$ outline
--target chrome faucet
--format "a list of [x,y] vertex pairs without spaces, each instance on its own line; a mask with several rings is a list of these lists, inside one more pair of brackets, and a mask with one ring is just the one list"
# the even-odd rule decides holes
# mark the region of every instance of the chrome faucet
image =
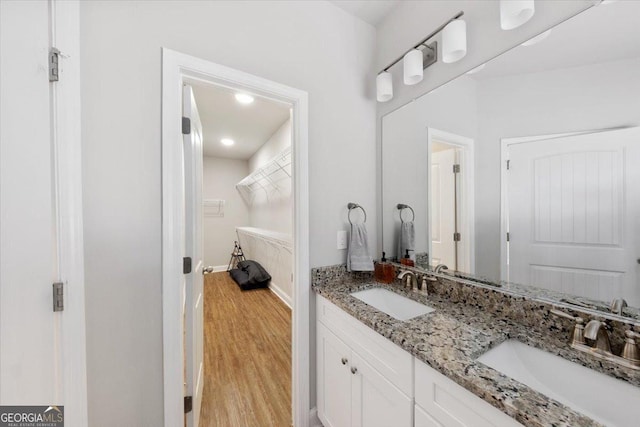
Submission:
[[448,270],[448,267],[444,264],[439,264],[435,267],[434,271],[435,273],[439,274],[443,271],[441,270]]
[[403,287],[407,287],[411,290],[412,290],[418,286],[417,282],[417,278],[415,273],[409,270],[405,270],[400,272],[397,278],[401,280],[403,283]]

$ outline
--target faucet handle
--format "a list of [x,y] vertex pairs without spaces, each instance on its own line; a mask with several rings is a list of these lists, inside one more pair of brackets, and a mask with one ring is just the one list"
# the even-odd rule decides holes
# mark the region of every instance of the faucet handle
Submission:
[[582,345],[586,344],[584,337],[584,319],[579,316],[574,316],[557,309],[551,309],[550,312],[553,315],[576,321],[571,337],[571,342],[572,346],[578,345]]
[[574,316],[558,309],[549,309],[550,313],[558,317],[561,317],[573,320],[578,324],[584,324],[584,320],[583,318],[578,316]]

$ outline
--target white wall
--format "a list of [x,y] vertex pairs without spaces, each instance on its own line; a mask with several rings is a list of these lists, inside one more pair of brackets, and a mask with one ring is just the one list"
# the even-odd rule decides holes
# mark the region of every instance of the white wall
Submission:
[[415,211],[416,252],[428,252],[427,230],[428,226],[428,196],[430,179],[427,175],[427,161],[428,157],[427,127],[474,139],[477,131],[477,116],[476,81],[467,77],[461,77],[387,115],[382,118],[382,168],[383,174],[380,218],[383,223],[383,242],[384,250],[389,258],[396,256],[397,236],[400,225],[399,213],[396,207],[399,202],[409,204]]
[[[272,176],[277,180],[277,190],[272,190],[268,192],[258,191],[249,208],[250,226],[292,235],[293,226],[292,199],[291,193],[292,187],[292,180],[282,173],[277,173]],[[291,146],[291,119],[283,123],[265,143],[248,161],[250,171],[252,172],[266,164],[278,155]]]
[[236,233],[236,227],[249,225],[249,210],[246,203],[234,186],[250,172],[247,160],[228,159],[205,156],[203,164],[203,199],[225,199],[224,213],[223,217],[208,216],[206,208],[203,221],[204,231],[204,260],[205,266],[225,266],[229,263],[230,255],[233,249],[233,242],[238,239]]
[[499,278],[500,252],[500,138],[531,136],[625,126],[640,125],[640,58],[633,59],[530,74],[501,77],[478,81],[478,87],[479,138],[476,151],[476,262],[478,273],[491,278]]
[[[312,267],[345,262],[346,253],[335,249],[335,231],[346,228],[346,205],[351,199],[368,208],[371,224],[376,224],[375,101],[373,93],[375,29],[325,1],[313,2],[91,1],[81,3],[81,47],[84,196],[89,424],[93,427],[118,425],[158,427],[163,425],[161,259],[161,47],[168,47],[309,92],[310,262]],[[311,357],[311,403],[315,403],[315,359]],[[315,332],[312,328],[309,339],[314,353]],[[375,242],[377,230],[372,226],[369,230]]]

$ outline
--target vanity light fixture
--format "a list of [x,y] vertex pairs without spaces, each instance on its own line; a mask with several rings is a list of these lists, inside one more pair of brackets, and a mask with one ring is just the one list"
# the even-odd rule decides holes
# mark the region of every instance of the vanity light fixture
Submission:
[[392,77],[391,73],[387,71],[383,71],[378,75],[376,79],[377,101],[382,102],[388,101],[393,98],[393,88]]
[[417,49],[412,49],[404,55],[403,61],[404,81],[405,85],[413,85],[419,83],[423,78],[423,54],[421,50]]
[[388,70],[402,60],[404,68],[403,80],[406,85],[414,85],[423,80],[423,70],[437,62],[437,42],[426,43],[433,37],[444,30],[448,35],[443,34],[443,62],[455,62],[466,55],[466,23],[459,19],[465,14],[461,11],[454,16],[398,58],[382,69],[376,77],[376,99],[380,102],[387,102],[393,98],[393,88],[392,75]]
[[457,18],[445,26],[442,36],[442,58],[443,62],[448,63],[456,62],[461,59],[466,55],[467,51],[466,22]]
[[233,139],[227,138],[223,138],[219,141],[224,145],[227,146],[231,146],[235,144],[235,142]]
[[501,28],[504,30],[511,30],[519,27],[532,18],[535,12],[535,4],[534,0],[500,0],[500,16]]
[[254,101],[254,97],[248,94],[244,93],[236,93],[235,96],[236,99],[239,103],[247,105],[253,103]]
[[531,46],[537,44],[547,38],[550,34],[552,30],[550,29],[536,36],[521,44],[521,46],[525,46],[526,47]]

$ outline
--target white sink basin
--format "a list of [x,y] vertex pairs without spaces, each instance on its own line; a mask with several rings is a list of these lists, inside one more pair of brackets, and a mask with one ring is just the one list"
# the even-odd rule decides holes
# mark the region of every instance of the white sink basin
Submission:
[[624,427],[639,425],[640,415],[640,388],[598,372],[539,349],[524,344],[516,340],[508,340],[481,356],[478,361],[583,414],[605,425]]
[[374,288],[356,292],[350,295],[397,319],[403,321],[432,312],[434,309],[388,290],[381,288]]

